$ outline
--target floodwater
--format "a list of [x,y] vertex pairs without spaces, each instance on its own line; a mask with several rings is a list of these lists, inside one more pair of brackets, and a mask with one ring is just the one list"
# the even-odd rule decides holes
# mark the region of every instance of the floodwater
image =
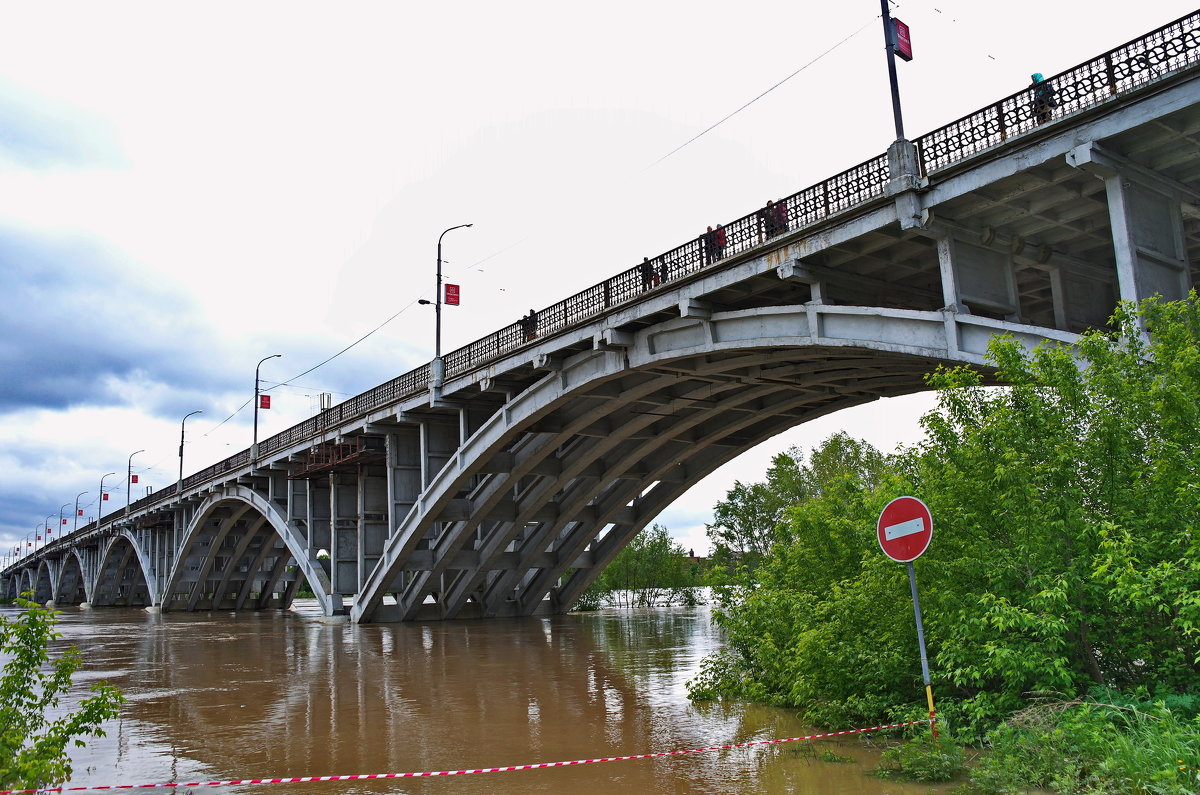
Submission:
[[[86,666],[75,676],[77,686],[106,678],[128,697],[120,717],[106,725],[108,735],[72,752],[76,769],[69,786],[101,786],[262,778],[454,770],[686,750],[812,733],[788,711],[745,704],[692,704],[684,685],[721,641],[705,607],[602,612],[543,618],[369,625],[323,624],[313,604],[301,601],[290,611],[156,615],[133,609],[62,609],[59,627],[64,639],[82,650]],[[869,775],[887,738],[853,737],[541,769],[429,778],[197,787],[143,791],[280,795],[344,795],[348,793],[478,794],[485,793],[833,793],[929,793],[931,787],[883,781]],[[824,750],[854,762],[822,761]]]

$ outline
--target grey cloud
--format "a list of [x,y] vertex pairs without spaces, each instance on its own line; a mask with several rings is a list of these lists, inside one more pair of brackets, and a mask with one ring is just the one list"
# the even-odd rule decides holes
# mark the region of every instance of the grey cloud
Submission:
[[194,310],[186,296],[139,281],[120,270],[102,247],[77,239],[48,242],[0,229],[0,413],[27,407],[57,409],[82,405],[112,405],[123,401],[109,389],[109,379],[130,380],[144,374],[151,380],[170,384],[179,391],[225,389],[231,385],[206,343],[210,335],[194,316]]

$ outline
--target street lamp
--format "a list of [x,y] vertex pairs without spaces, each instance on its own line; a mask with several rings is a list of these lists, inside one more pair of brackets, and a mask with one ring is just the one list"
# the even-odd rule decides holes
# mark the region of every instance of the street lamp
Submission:
[[181,437],[179,449],[179,476],[176,494],[182,493],[183,483],[184,451],[185,435],[185,426],[187,418],[196,414],[203,413],[203,410],[196,410],[184,416],[181,422]]
[[75,516],[74,523],[73,532],[78,530],[78,517],[80,512],[78,506],[80,497],[88,493],[86,491],[79,494],[75,499]]
[[65,525],[65,520],[63,517],[63,510],[71,503],[67,503],[60,507],[59,518],[59,523],[57,527],[61,533],[61,528],[64,523]]
[[131,465],[133,456],[144,451],[143,449],[130,454],[127,465],[127,503],[125,511],[125,516],[128,516],[130,511],[130,506],[132,486],[132,472]]
[[260,392],[259,369],[262,363],[270,359],[282,357],[280,353],[262,358],[256,366],[256,370],[254,396],[254,411],[253,440],[251,450],[251,457],[252,463],[257,463],[258,451],[257,432]]
[[439,391],[444,381],[444,363],[441,356],[441,317],[442,295],[442,240],[445,234],[455,229],[472,227],[472,223],[454,226],[446,229],[439,236],[437,246],[436,285],[435,296],[435,356],[432,369],[432,386]]
[[884,28],[886,53],[894,118],[895,131],[897,140],[904,140],[904,133],[902,115],[896,70],[894,45],[895,41],[895,31],[893,22],[891,18],[887,0],[881,0],[882,19]]
[[107,473],[100,478],[100,485],[96,523],[96,529],[99,530],[101,522],[104,497],[103,483],[105,478],[111,475],[115,475],[118,474],[114,472],[112,473]]

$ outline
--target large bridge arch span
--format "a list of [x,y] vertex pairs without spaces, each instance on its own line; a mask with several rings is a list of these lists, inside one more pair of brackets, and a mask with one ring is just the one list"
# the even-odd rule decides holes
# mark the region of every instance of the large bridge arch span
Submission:
[[134,534],[128,530],[116,530],[99,545],[98,563],[92,583],[89,604],[94,607],[150,607],[157,603],[156,581],[149,556]]
[[[302,579],[309,583],[326,616],[342,612],[341,597],[331,594],[329,578],[321,564],[307,554],[305,541],[276,505],[250,487],[229,485],[212,491],[196,509],[184,532],[176,559],[163,589],[161,605],[163,610],[240,609],[261,609],[274,606],[287,607]],[[293,566],[300,577],[288,570]]]
[[92,583],[85,575],[85,565],[79,549],[73,547],[63,558],[59,563],[54,592],[54,602],[59,605],[78,605],[91,602],[90,588]]
[[[1074,342],[1074,334],[944,310],[935,312],[809,303],[679,317],[632,333],[600,332],[594,349],[559,362],[541,361],[547,372],[542,379],[510,400],[457,449],[390,537],[350,614],[357,621],[508,615],[565,610],[618,551],[664,507],[714,469],[771,436],[819,416],[872,400],[926,389],[923,376],[941,364],[981,364],[990,338],[1008,332],[1029,346],[1044,340]],[[383,604],[384,593],[397,593],[397,605]]]

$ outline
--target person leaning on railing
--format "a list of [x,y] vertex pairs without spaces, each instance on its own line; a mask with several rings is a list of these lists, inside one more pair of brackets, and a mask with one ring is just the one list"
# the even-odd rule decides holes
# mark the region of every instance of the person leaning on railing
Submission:
[[1034,117],[1039,125],[1050,121],[1052,116],[1052,109],[1058,106],[1055,89],[1045,81],[1042,73],[1032,73],[1031,82],[1033,101],[1031,105]]

